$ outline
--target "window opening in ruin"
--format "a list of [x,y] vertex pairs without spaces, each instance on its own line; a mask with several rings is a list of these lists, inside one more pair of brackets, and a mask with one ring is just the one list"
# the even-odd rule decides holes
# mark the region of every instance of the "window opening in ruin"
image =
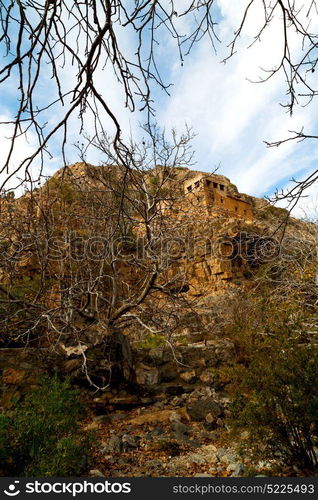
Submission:
[[224,187],[226,186],[220,184],[220,190],[223,191],[224,191]]
[[214,188],[218,188],[218,183],[214,182],[213,184]]
[[192,185],[191,185],[187,187],[187,191],[188,189],[189,193],[192,189]]
[[194,185],[196,189],[197,188],[198,188],[200,184],[199,180],[198,182],[197,180]]

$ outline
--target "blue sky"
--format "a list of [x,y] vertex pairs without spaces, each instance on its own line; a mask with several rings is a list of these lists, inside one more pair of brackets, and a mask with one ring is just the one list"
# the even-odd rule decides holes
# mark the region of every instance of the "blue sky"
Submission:
[[[246,0],[217,0],[218,33],[223,41],[215,55],[207,39],[202,41],[185,60],[182,68],[174,41],[162,32],[157,49],[158,63],[165,80],[173,83],[169,96],[155,89],[156,119],[161,127],[168,130],[175,126],[180,133],[186,124],[191,126],[196,134],[193,144],[195,151],[196,166],[197,170],[212,171],[220,164],[218,172],[229,177],[241,191],[257,196],[271,195],[277,188],[288,187],[291,177],[302,178],[316,166],[318,153],[318,142],[289,143],[278,148],[266,148],[264,141],[281,139],[288,136],[288,130],[299,130],[303,125],[308,132],[315,133],[317,114],[314,104],[307,108],[297,107],[294,115],[291,119],[280,105],[285,99],[285,81],[280,74],[265,84],[252,83],[248,80],[258,80],[262,73],[261,68],[270,68],[277,64],[282,48],[281,32],[278,19],[264,35],[261,42],[248,49],[247,48],[260,22],[260,3],[251,13],[244,33],[239,42],[238,53],[224,65],[220,62],[228,52],[227,45],[241,17]],[[101,90],[106,94],[125,131],[138,137],[138,124],[145,120],[141,113],[125,111],[122,90],[112,75],[101,72],[96,77]],[[14,116],[16,87],[12,83],[1,91],[0,114],[2,118]],[[67,160],[71,163],[79,160],[71,144],[80,139],[78,133],[79,123],[75,114],[71,120]],[[59,152],[59,136],[52,145],[53,159],[47,159],[46,172],[48,176],[63,165]],[[29,133],[28,141],[20,140],[14,156],[12,169],[22,155],[32,152],[35,145],[34,137]],[[38,92],[38,99],[43,102],[53,88],[48,75],[42,79]],[[134,46],[133,33],[121,31],[120,41],[125,50],[132,51]],[[8,147],[10,132],[8,125],[0,128],[0,146],[3,151]],[[317,187],[313,187],[309,193],[312,198],[297,209],[297,215],[316,198]],[[49,113],[47,118],[52,125],[61,111],[57,108]],[[100,159],[93,150],[86,160],[97,164]],[[186,19],[180,21],[180,29],[186,32],[189,28]],[[72,85],[66,65],[64,85]],[[89,134],[92,126],[92,120],[87,116],[86,129]],[[309,4],[311,0],[296,0],[301,4]],[[295,39],[295,50],[300,50],[299,42]]]

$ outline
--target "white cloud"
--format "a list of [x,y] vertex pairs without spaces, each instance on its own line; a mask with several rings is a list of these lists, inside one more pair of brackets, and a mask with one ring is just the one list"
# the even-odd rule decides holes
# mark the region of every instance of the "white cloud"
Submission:
[[[23,187],[21,184],[21,180],[37,179],[40,171],[40,162],[38,161],[33,164],[28,171],[27,175],[23,172],[18,170],[22,161],[33,154],[37,146],[37,140],[35,135],[31,131],[26,135],[17,137],[11,158],[9,172],[6,170],[0,173],[0,188],[10,175],[10,178],[3,188],[6,190],[18,188],[18,193],[22,192]],[[3,160],[7,157],[11,144],[11,138],[13,134],[13,126],[8,123],[1,125],[0,132],[0,148]],[[45,162],[47,174],[53,173],[56,169],[58,165],[56,158],[48,159]],[[12,115],[0,114],[0,122],[10,122],[12,119]]]
[[[173,89],[171,99],[165,101],[165,106],[159,112],[159,122],[169,127],[175,125],[180,129],[186,121],[199,134],[195,141],[198,162],[197,169],[210,171],[221,162],[220,172],[230,177],[241,190],[258,196],[272,191],[293,176],[309,167],[310,151],[315,154],[309,144],[288,143],[277,148],[266,148],[264,140],[274,141],[288,136],[288,130],[299,130],[303,125],[309,130],[316,120],[316,113],[313,107],[298,108],[291,119],[279,103],[287,99],[284,94],[286,85],[282,76],[277,75],[265,83],[251,83],[248,79],[256,81],[265,76],[261,68],[271,69],[278,64],[281,58],[283,47],[281,20],[278,16],[269,28],[264,31],[260,42],[255,43],[251,48],[247,48],[262,22],[262,2],[258,2],[249,15],[246,28],[238,42],[238,53],[224,65],[219,62],[227,53],[223,46],[218,57],[214,56],[207,41],[187,59],[182,73],[176,64],[173,71],[173,77],[176,83]],[[218,0],[222,17],[219,26],[219,33],[224,43],[229,41],[241,20],[243,9],[249,2],[245,0]],[[299,39],[291,32],[291,45],[294,50],[300,50]]]
[[[227,175],[243,191],[256,195],[272,192],[275,187],[285,185],[290,177],[306,171],[317,154],[311,144],[288,143],[278,148],[267,149],[262,141],[280,139],[288,136],[288,130],[299,130],[303,124],[310,129],[316,121],[316,114],[313,107],[299,108],[291,119],[278,104],[284,99],[285,82],[282,76],[276,76],[267,83],[251,83],[248,79],[257,80],[264,75],[261,68],[271,68],[279,63],[283,47],[279,16],[275,18],[269,29],[264,31],[261,41],[246,49],[263,21],[262,12],[262,2],[256,2],[247,19],[246,27],[238,43],[238,53],[224,65],[219,62],[228,53],[227,44],[241,20],[243,10],[250,0],[218,0],[217,4],[221,17],[217,31],[223,42],[216,57],[207,39],[196,47],[181,68],[175,41],[161,31],[158,49],[159,65],[163,73],[175,83],[171,90],[171,98],[160,96],[158,103],[157,121],[161,127],[183,129],[185,122],[192,127],[198,135],[194,142],[198,161],[197,168],[210,171],[221,162],[220,173]],[[124,106],[123,90],[113,74],[100,68],[95,74],[95,81],[100,93],[104,96],[121,123],[126,135],[130,130],[137,135],[138,122],[143,120],[138,111],[132,114]],[[79,138],[79,119],[75,112],[70,120],[68,131],[67,161],[71,163],[78,160],[72,146]],[[121,29],[118,38],[123,49],[133,58],[135,47],[132,33],[126,29]],[[31,133],[28,143],[21,141],[12,163],[11,170],[25,153],[29,154],[36,142]],[[52,145],[55,156],[53,161],[47,163],[47,174],[63,164],[58,155],[57,145],[60,134]],[[50,75],[40,82],[38,98],[42,103],[52,86]],[[71,78],[70,63],[68,60],[60,81],[64,87],[70,89],[75,85]],[[48,127],[53,126],[63,110],[57,108],[47,112]],[[190,31],[189,17],[175,18],[182,33]],[[85,116],[85,132],[92,133],[94,129],[94,118],[88,112]],[[175,11],[183,9],[186,1],[190,6],[191,0],[175,0]],[[91,150],[88,160],[93,163],[99,163],[99,154]],[[110,131],[112,127],[107,115],[101,114],[102,123]],[[292,47],[297,51],[299,41],[293,33],[291,40]],[[8,134],[5,128],[0,139],[0,146],[5,149],[4,138]],[[305,4],[309,0],[295,0],[298,5]],[[3,108],[0,112],[8,114],[10,109],[8,104],[7,109]],[[166,0],[167,8],[171,0]]]
[[[42,71],[35,88],[33,99],[33,109],[44,107],[56,99],[57,103],[37,116],[39,125],[44,125],[44,135],[48,135],[56,126],[65,115],[70,107],[73,96],[71,94],[64,98],[64,104],[59,102],[55,81],[52,77],[49,67],[42,60]],[[94,73],[94,82],[98,92],[102,95],[110,109],[115,114],[126,136],[130,129],[136,128],[136,118],[125,106],[125,97],[122,85],[108,66],[104,69],[105,61],[101,56],[97,69]],[[83,115],[84,126],[82,131],[79,117],[80,109],[75,109],[68,121],[65,154],[66,163],[73,163],[78,161],[78,152],[73,146],[77,141],[81,141],[83,132],[91,136],[95,134],[95,119],[88,105]],[[16,142],[9,169],[9,173],[5,170],[0,176],[0,187],[10,174],[14,173],[12,179],[6,184],[5,189],[12,188],[20,183],[19,177],[24,177],[24,168],[14,174],[18,168],[22,160],[35,152],[38,146],[38,142],[34,128],[30,128],[27,136],[19,138]],[[19,104],[19,95],[18,88],[14,88],[14,82],[18,86],[18,76],[15,81],[13,71],[13,77],[1,85],[2,97],[0,111],[3,121],[10,121],[16,115]],[[68,54],[64,60],[60,54],[60,49],[56,46],[56,63],[59,73],[59,82],[62,93],[72,92],[76,85],[76,64]],[[46,156],[44,174],[49,176],[56,170],[64,165],[61,148],[64,137],[64,130],[62,126],[47,145],[53,156],[53,160]],[[85,36],[78,36],[78,31],[69,29],[68,42],[80,58],[85,58]],[[6,155],[9,150],[13,131],[10,125],[0,124],[0,143],[3,161],[5,161]],[[128,28],[118,34],[118,42],[128,56],[132,55],[133,45],[130,39],[131,33]],[[114,134],[114,125],[108,115],[99,107],[99,119],[103,126],[110,134]],[[37,159],[29,170],[33,178],[38,177],[40,159]],[[88,161],[98,163],[100,155],[92,147]],[[63,20],[65,29],[70,28],[73,20],[67,16]],[[111,68],[111,61],[107,63]]]

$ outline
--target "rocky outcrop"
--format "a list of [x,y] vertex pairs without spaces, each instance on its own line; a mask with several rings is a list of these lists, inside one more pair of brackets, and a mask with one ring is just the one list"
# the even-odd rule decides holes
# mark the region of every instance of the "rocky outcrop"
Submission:
[[[208,381],[210,387],[217,387],[221,384],[216,374],[216,369],[221,366],[230,362],[233,357],[233,346],[230,342],[222,340],[172,348],[167,346],[150,349],[140,349],[129,351],[130,361],[130,370],[128,378],[115,377],[111,385],[114,389],[104,391],[102,398],[103,402],[117,406],[135,405],[142,401],[161,400],[166,397],[192,393],[197,387],[205,386]],[[32,385],[36,385],[38,377],[56,372],[63,376],[71,376],[75,382],[90,390],[90,385],[83,369],[83,359],[80,353],[72,351],[67,354],[62,350],[55,352],[51,349],[27,348],[12,348],[10,349],[0,349],[0,372],[1,376],[0,395],[0,405],[9,406],[18,398],[22,396]],[[104,363],[109,361],[109,354],[97,345],[90,355],[90,350],[86,352],[87,357],[94,368],[89,365],[90,372],[96,382],[103,380],[96,377],[107,377],[108,371]],[[117,355],[118,363],[123,364],[123,350]],[[115,389],[120,386],[120,391]]]
[[234,348],[230,341],[223,340],[213,340],[205,342],[200,342],[192,345],[180,346],[175,349],[167,346],[146,350],[139,350],[134,353],[136,362],[134,368],[136,381],[142,386],[153,387],[163,383],[162,387],[169,387],[169,385],[181,386],[186,388],[196,383],[200,385],[204,384],[207,379],[213,385],[213,380],[217,383],[214,376],[215,369],[229,362],[234,357]]

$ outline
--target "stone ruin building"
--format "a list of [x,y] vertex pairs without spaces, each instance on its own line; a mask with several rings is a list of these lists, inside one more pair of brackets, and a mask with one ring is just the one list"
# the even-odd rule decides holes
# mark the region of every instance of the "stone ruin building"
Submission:
[[217,175],[200,173],[184,182],[184,193],[190,207],[191,204],[194,208],[199,206],[205,209],[208,215],[219,215],[239,217],[248,220],[253,220],[253,207],[249,197],[238,192],[235,186],[225,177]]

